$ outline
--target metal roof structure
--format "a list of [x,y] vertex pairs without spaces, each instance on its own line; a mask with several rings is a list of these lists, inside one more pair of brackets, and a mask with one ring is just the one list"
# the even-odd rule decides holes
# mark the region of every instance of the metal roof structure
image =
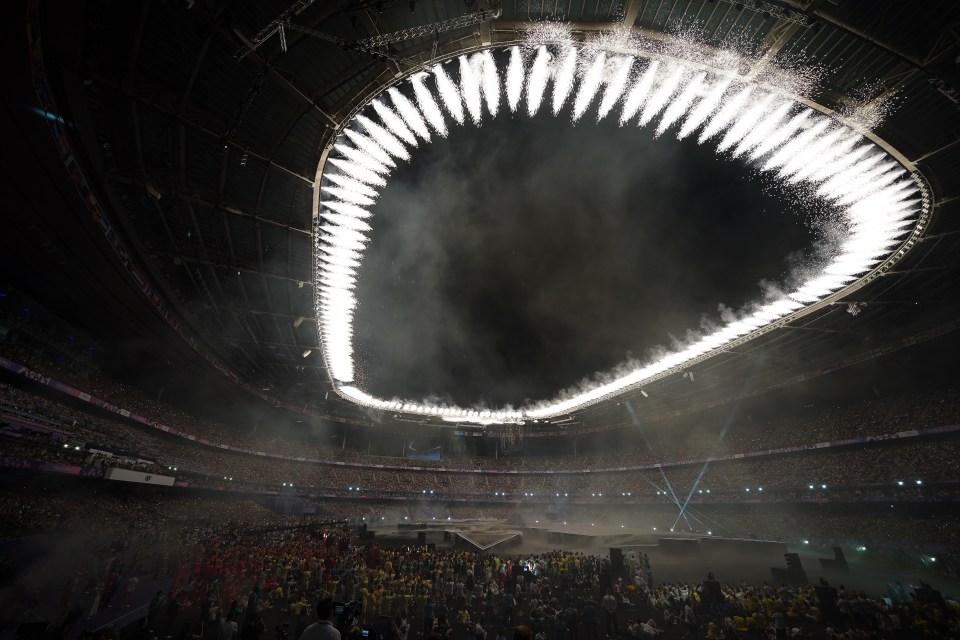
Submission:
[[[667,380],[645,400],[650,415],[729,395],[729,381],[744,375],[758,356],[767,359],[770,384],[808,370],[957,318],[960,311],[960,225],[957,220],[960,167],[960,4],[946,0],[922,2],[835,0],[504,0],[317,0],[200,0],[124,3],[95,0],[63,6],[38,0],[45,66],[60,112],[76,125],[69,132],[90,181],[169,312],[183,322],[190,337],[239,380],[280,400],[349,419],[364,414],[345,403],[324,400],[331,385],[320,358],[314,311],[312,217],[317,169],[338,127],[373,96],[410,71],[466,51],[519,41],[528,27],[543,21],[569,21],[576,35],[623,25],[650,37],[680,29],[696,31],[707,45],[733,38],[775,57],[800,57],[830,70],[816,98],[820,104],[841,109],[851,98],[880,101],[895,92],[896,107],[876,131],[931,183],[934,218],[921,242],[896,268],[847,299],[697,367],[697,398],[691,398],[692,385]],[[857,316],[847,313],[850,301],[857,303]]]

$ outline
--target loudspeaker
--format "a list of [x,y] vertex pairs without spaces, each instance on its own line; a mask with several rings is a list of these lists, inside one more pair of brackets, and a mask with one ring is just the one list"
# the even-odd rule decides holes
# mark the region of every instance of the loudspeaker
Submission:
[[824,619],[829,620],[837,620],[840,616],[840,612],[837,605],[838,595],[837,589],[827,586],[815,586],[814,588],[817,596]]
[[426,533],[424,532],[418,532],[417,537],[417,545],[422,546],[426,544]]
[[795,584],[802,584],[807,583],[806,575],[803,569],[799,555],[795,553],[785,553],[784,557],[786,561],[787,567],[786,573],[789,581]]
[[624,565],[622,549],[618,548],[610,548],[610,567],[611,579],[621,578],[626,579],[626,569]]
[[820,559],[820,564],[823,569],[841,572],[849,572],[849,567],[846,561],[843,551],[840,547],[833,547],[834,557],[833,559]]
[[723,597],[720,582],[713,580],[708,580],[703,583],[702,601],[707,608],[708,608],[715,604],[719,604],[723,602]]
[[611,577],[609,573],[601,573],[599,577],[599,588],[602,594],[611,588]]

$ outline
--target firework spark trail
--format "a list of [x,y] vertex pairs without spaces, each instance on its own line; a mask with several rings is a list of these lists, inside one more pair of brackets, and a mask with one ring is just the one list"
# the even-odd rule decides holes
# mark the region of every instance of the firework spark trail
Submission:
[[448,112],[458,124],[464,124],[465,116],[461,97],[456,87],[440,64],[436,64],[432,70],[441,99]]
[[829,119],[813,116],[814,122],[812,126],[804,132],[800,134],[784,145],[766,161],[762,167],[762,171],[772,171],[775,169],[780,169],[794,158],[799,153],[811,143],[816,137],[820,135],[829,127],[830,123]]
[[881,186],[882,176],[886,174],[893,169],[897,169],[897,163],[890,161],[870,170],[863,175],[858,177],[856,181],[851,181],[847,188],[847,192],[836,199],[837,203],[844,206],[849,206],[854,204],[861,200]]
[[345,189],[361,195],[374,199],[378,197],[378,192],[362,182],[342,174],[330,173],[325,173],[323,177],[335,184]]
[[630,75],[634,62],[634,57],[623,57],[620,62],[610,81],[607,83],[599,108],[597,120],[598,122],[604,118],[621,98]]
[[390,131],[400,139],[412,147],[416,147],[418,144],[416,137],[401,117],[394,111],[388,107],[379,100],[374,100],[372,104],[377,114]]
[[779,175],[789,183],[796,183],[801,179],[799,175],[816,170],[820,161],[825,161],[830,152],[837,144],[843,136],[850,133],[846,127],[838,127],[831,131],[826,131],[804,148],[780,168]]
[[390,88],[388,92],[395,109],[406,125],[418,136],[425,142],[431,142],[431,136],[428,128],[421,114],[408,98],[401,93],[395,88]]
[[827,176],[834,172],[823,173],[824,168],[840,170],[853,162],[852,158],[857,157],[859,150],[858,144],[862,146],[863,139],[861,135],[844,127],[839,130],[839,135],[826,137],[833,138],[828,145],[823,141],[813,144],[814,152],[807,155],[792,174],[787,179],[787,183],[795,183],[804,182],[810,184],[815,184],[823,181],[814,179],[815,175]]
[[380,163],[392,169],[396,167],[396,163],[390,155],[377,144],[367,136],[352,130],[348,129],[344,131],[345,136],[359,149]]
[[382,175],[390,173],[390,168],[376,160],[367,154],[357,149],[341,144],[336,144],[333,148],[341,154],[344,158],[353,163],[366,169]]
[[733,81],[729,78],[723,78],[716,85],[691,111],[678,133],[678,139],[683,139],[702,125],[706,120],[714,111],[720,103],[727,89]]
[[644,73],[627,95],[619,120],[621,125],[625,124],[632,119],[642,104],[653,85],[660,65],[659,61],[654,60],[649,63]]
[[355,117],[360,124],[370,135],[374,139],[389,153],[393,156],[405,160],[410,160],[410,154],[399,139],[382,126],[374,122],[362,114]]
[[711,119],[698,138],[698,142],[702,144],[729,124],[738,114],[746,103],[753,90],[753,85],[748,85],[733,97],[725,104],[721,108]]
[[430,126],[442,137],[448,136],[448,130],[443,114],[428,88],[426,87],[425,82],[427,75],[424,73],[417,73],[411,79],[411,83],[414,89],[415,96],[420,109]]
[[577,67],[578,49],[575,47],[570,47],[566,53],[554,79],[552,102],[552,106],[554,115],[558,114],[571,91],[574,85]]
[[[325,260],[329,259],[333,263],[345,266],[350,266],[357,267],[361,264],[362,254],[355,250],[347,249],[339,246],[333,242],[335,234],[330,239],[330,244],[321,244],[318,248],[330,258],[324,257]],[[326,232],[329,230],[325,227],[320,227],[321,232]],[[328,241],[328,237],[322,237],[323,241]]]
[[543,98],[550,75],[550,55],[545,45],[538,48],[537,55],[531,68],[529,76],[527,80],[527,93],[528,115],[532,117],[538,112]]
[[685,67],[678,66],[673,72],[657,89],[652,95],[643,110],[638,125],[645,126],[664,109],[670,99],[676,91],[683,79],[687,71]]
[[358,232],[335,225],[331,223],[320,227],[324,240],[328,242],[334,247],[340,250],[356,252],[361,252],[366,249],[365,242],[365,238]]
[[357,165],[354,163],[343,159],[333,158],[328,158],[328,162],[359,182],[371,185],[382,186],[386,186],[386,180],[381,176],[374,172]]
[[[813,183],[819,183],[833,175],[838,175],[863,158],[863,156],[871,151],[870,145],[864,144],[860,144],[838,158],[831,162],[826,164],[810,176],[809,181]],[[862,137],[853,139],[855,144],[864,142]]]
[[775,95],[771,93],[767,95],[760,100],[751,108],[733,123],[727,130],[723,138],[717,147],[718,152],[725,151],[742,139],[761,119],[775,100]]
[[606,59],[606,54],[602,51],[597,54],[586,75],[581,82],[576,96],[574,101],[573,118],[574,122],[578,121],[589,106],[597,92],[603,79],[604,70]]
[[655,136],[660,136],[677,120],[686,112],[702,87],[702,82],[706,75],[705,71],[696,75],[689,81],[684,89],[677,99],[673,101],[665,111],[656,129]]
[[[884,154],[875,152],[856,162],[844,171],[827,179],[817,190],[818,195],[834,200],[853,190],[855,186],[866,184],[869,177],[868,172],[881,163],[885,158]],[[870,151],[876,151],[874,147]]]
[[324,285],[334,289],[344,290],[344,291],[353,289],[356,285],[356,275],[345,275],[341,273],[332,272],[327,270],[321,270]]
[[480,81],[470,61],[465,54],[458,58],[459,63],[460,81],[460,93],[466,106],[468,112],[475,125],[480,125],[482,118],[482,102]]
[[324,205],[333,211],[341,214],[362,220],[368,219],[372,216],[371,212],[357,205],[344,202],[334,201],[324,201]]
[[340,187],[326,186],[322,186],[321,191],[331,194],[335,198],[346,203],[354,204],[362,206],[370,206],[376,203],[375,199],[352,190]]
[[321,265],[321,272],[328,272],[334,274],[338,274],[350,276],[356,275],[356,268],[349,266],[345,266],[331,261],[331,262],[324,261]]
[[786,118],[793,105],[791,102],[785,102],[768,114],[749,131],[737,144],[732,153],[733,158],[739,158],[752,149],[764,141],[769,139],[776,129],[781,126],[784,118]]
[[[350,386],[349,398],[377,409],[399,406],[404,411],[486,423],[525,418],[546,418],[568,412],[638,384],[836,292],[869,271],[897,247],[929,203],[917,184],[890,156],[834,118],[814,114],[791,99],[784,104],[773,96],[796,94],[799,78],[775,69],[765,69],[756,77],[767,86],[788,82],[784,95],[756,89],[757,83],[746,81],[730,96],[739,58],[730,55],[729,72],[697,73],[682,65],[673,66],[658,84],[659,61],[649,61],[628,92],[625,87],[634,68],[634,58],[606,60],[615,51],[593,43],[587,48],[597,51],[573,99],[573,121],[581,117],[606,82],[598,110],[599,121],[622,99],[621,125],[641,111],[641,126],[660,118],[655,135],[659,135],[686,116],[677,138],[682,138],[702,127],[699,143],[724,132],[717,149],[764,162],[759,170],[775,174],[782,183],[797,182],[842,211],[846,236],[829,262],[803,284],[661,359],[572,395],[519,411],[483,411],[380,400]],[[389,90],[393,108],[377,100],[370,105],[381,123],[359,114],[354,122],[366,132],[346,128],[334,148],[340,157],[328,157],[327,183],[321,183],[321,206],[316,238],[317,312],[325,358],[334,381],[349,382],[353,374],[352,344],[356,273],[366,249],[369,211],[395,162],[393,158],[410,159],[405,144],[431,139],[429,127],[446,136],[446,118],[421,72],[411,78],[417,107],[394,88]],[[515,111],[526,85],[528,112],[532,117],[539,110],[550,78],[554,77],[553,102],[555,115],[560,111],[576,85],[578,53],[566,29],[548,28],[528,40],[538,47],[532,64],[527,70],[518,47],[511,50],[504,88],[489,50],[460,60],[459,90],[439,64],[433,70],[440,101],[455,121],[464,122],[464,100],[472,121],[479,124],[484,102],[493,115],[499,108],[500,91],[505,89],[508,106]],[[553,59],[545,42],[562,53]],[[696,101],[706,86],[708,95]]]
[[481,53],[482,69],[482,84],[483,94],[489,113],[493,118],[497,115],[499,108],[501,88],[499,73],[495,61],[491,52],[488,50]]
[[784,125],[772,133],[752,150],[749,156],[750,160],[755,160],[777,149],[799,130],[812,116],[812,111],[809,109],[805,109]]
[[507,74],[506,89],[508,105],[511,112],[516,112],[522,93],[525,77],[525,73],[523,61],[519,47],[515,46],[510,49],[510,59]]
[[[351,234],[354,239],[363,243],[367,239],[363,232],[369,231],[371,227],[367,222],[359,218],[339,213],[332,212],[337,210],[329,206],[335,203],[326,203],[331,210],[331,212],[321,212],[321,217],[338,226],[357,233]],[[337,203],[342,205],[344,203]]]

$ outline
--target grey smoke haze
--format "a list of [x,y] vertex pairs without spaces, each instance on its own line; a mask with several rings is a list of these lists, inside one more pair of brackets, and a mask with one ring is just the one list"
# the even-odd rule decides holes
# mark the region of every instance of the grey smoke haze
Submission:
[[374,230],[359,279],[355,345],[359,379],[366,389],[381,397],[431,398],[463,404],[514,405],[547,398],[580,380],[699,328],[704,313],[716,315],[719,302],[735,308],[762,296],[760,281],[781,281],[814,240],[797,197],[776,197],[742,162],[717,158],[712,151],[689,140],[678,143],[671,132],[656,140],[649,129],[594,123],[595,110],[573,127],[567,116],[502,114],[479,127],[454,127],[449,136],[417,149],[411,162],[396,169],[375,208]]

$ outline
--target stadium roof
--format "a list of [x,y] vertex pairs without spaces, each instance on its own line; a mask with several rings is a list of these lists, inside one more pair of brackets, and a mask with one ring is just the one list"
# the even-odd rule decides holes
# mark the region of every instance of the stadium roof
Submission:
[[[34,150],[34,161],[59,186],[55,195],[13,189],[16,199],[38,212],[33,222],[18,216],[10,242],[31,241],[16,260],[38,270],[63,258],[53,289],[68,297],[91,276],[69,266],[80,262],[95,271],[108,319],[165,346],[196,371],[202,369],[187,343],[259,393],[351,419],[365,414],[334,398],[320,352],[314,314],[312,216],[317,168],[339,125],[395,78],[434,60],[492,45],[516,43],[533,23],[569,21],[576,35],[624,25],[651,37],[681,28],[698,32],[706,44],[734,39],[781,57],[801,57],[830,70],[815,97],[819,103],[840,109],[853,97],[879,101],[895,91],[896,107],[876,131],[931,183],[934,219],[920,244],[896,268],[846,299],[698,366],[696,392],[672,379],[651,392],[644,410],[652,414],[731,395],[730,381],[742,378],[759,357],[768,363],[762,376],[770,384],[955,319],[960,309],[957,266],[960,255],[956,176],[960,174],[960,9],[956,2],[711,0],[506,1],[496,6],[486,0],[205,1],[120,3],[93,0],[79,3],[33,2],[44,68],[57,110],[82,170],[122,239],[181,331],[170,332],[133,286],[86,212],[64,185],[70,170],[47,149]],[[42,120],[11,104],[22,137],[38,147],[51,145]],[[269,28],[286,15],[284,33]],[[37,97],[22,92],[25,105],[37,105]],[[76,246],[74,233],[85,234],[84,248]]]

